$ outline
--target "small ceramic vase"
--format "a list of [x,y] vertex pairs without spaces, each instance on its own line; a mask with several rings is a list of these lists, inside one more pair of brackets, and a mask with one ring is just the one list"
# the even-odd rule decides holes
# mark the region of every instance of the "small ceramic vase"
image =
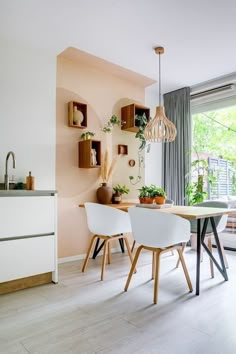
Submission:
[[78,111],[77,106],[74,106],[73,119],[73,124],[76,125],[81,126],[82,121],[83,123],[84,118],[83,113],[80,111]]
[[101,183],[101,185],[97,190],[97,199],[100,204],[108,204],[112,202],[112,188],[108,186],[107,187],[107,183]]

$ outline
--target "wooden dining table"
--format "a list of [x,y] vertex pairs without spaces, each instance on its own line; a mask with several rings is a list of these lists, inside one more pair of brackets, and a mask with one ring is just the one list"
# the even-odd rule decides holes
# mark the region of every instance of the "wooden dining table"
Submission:
[[[220,245],[219,238],[216,227],[214,217],[236,212],[236,209],[218,208],[211,207],[181,206],[173,206],[166,208],[156,208],[151,205],[152,210],[156,210],[158,212],[171,213],[189,220],[197,220],[197,241],[196,264],[196,295],[200,295],[200,276],[201,246],[203,247],[221,274],[225,281],[228,281],[228,276],[223,257],[222,252]],[[216,244],[220,262],[220,265],[217,261],[206,245],[204,241],[208,223],[211,222],[212,229]],[[129,207],[136,206],[136,203],[121,203],[119,204],[107,204],[107,206],[113,207],[127,212]],[[81,204],[79,206],[83,207],[85,205]]]

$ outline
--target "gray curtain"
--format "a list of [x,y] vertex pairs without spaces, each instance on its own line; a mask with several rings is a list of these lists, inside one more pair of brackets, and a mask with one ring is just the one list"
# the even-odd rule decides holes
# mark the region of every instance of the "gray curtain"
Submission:
[[162,164],[162,183],[168,198],[173,199],[176,205],[185,205],[185,189],[189,174],[191,161],[192,133],[192,121],[190,111],[190,88],[186,87],[166,94],[164,96],[164,105],[167,118],[175,124],[177,131],[177,135],[175,141],[170,143],[163,143]]

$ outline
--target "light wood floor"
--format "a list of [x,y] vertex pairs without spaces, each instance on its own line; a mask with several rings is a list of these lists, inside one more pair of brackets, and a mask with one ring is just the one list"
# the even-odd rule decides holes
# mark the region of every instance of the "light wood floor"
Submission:
[[[159,299],[158,305],[152,305],[153,293],[153,282],[149,280],[151,273],[151,255],[143,252],[138,267],[138,272],[133,278],[127,293],[123,292],[129,268],[129,257],[119,254],[112,255],[112,264],[107,267],[104,282],[99,281],[101,257],[89,262],[88,270],[84,275],[81,271],[82,262],[77,261],[59,265],[59,285],[50,284],[6,295],[0,296],[0,353],[7,354],[23,354],[27,353],[36,354],[72,354],[108,353],[127,354],[131,353],[156,354],[231,354],[236,353],[236,253],[227,251],[228,260],[230,265],[228,282],[224,282],[216,269],[214,279],[210,278],[209,263],[206,254],[202,263],[201,288],[200,298],[188,292],[182,269],[174,269],[176,262],[177,256],[164,256],[161,262],[161,273]],[[195,286],[195,252],[187,248],[185,253],[192,280]]]

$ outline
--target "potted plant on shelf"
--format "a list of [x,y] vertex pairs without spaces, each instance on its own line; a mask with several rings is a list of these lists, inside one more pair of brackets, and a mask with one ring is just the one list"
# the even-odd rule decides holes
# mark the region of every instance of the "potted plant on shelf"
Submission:
[[124,194],[128,194],[130,190],[129,189],[126,185],[122,185],[118,184],[117,185],[113,187],[113,189],[115,193],[114,192],[113,197],[112,199],[113,203],[117,204],[121,203],[122,199],[122,195]]
[[155,200],[155,203],[160,205],[161,204],[165,204],[166,194],[163,188],[161,187],[156,187],[154,188],[153,189],[153,196]]
[[81,134],[81,139],[84,140],[88,140],[92,138],[90,137],[92,137],[96,134],[92,132],[87,131],[89,132],[85,132]]
[[147,124],[149,120],[147,118],[145,113],[142,114],[144,115],[135,115],[135,124],[138,128],[138,130],[135,136],[136,138],[140,140],[140,144],[139,149],[141,152],[146,146],[146,140],[144,136],[144,131]]

